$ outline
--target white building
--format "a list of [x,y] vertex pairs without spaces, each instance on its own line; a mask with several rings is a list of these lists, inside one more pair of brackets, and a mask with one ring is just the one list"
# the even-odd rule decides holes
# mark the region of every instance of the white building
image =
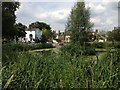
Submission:
[[65,42],[70,42],[70,37],[71,36],[67,35],[65,37]]
[[27,42],[31,41],[29,42],[34,42],[34,39],[39,39],[39,41],[42,37],[42,30],[41,30],[37,28],[29,28],[31,29],[27,29],[25,30],[26,34],[25,37],[25,41]]

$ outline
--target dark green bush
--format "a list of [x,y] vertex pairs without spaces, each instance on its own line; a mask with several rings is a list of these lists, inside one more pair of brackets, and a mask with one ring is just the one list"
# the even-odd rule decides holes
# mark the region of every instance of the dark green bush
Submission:
[[113,46],[114,44],[114,48],[120,48],[120,42],[114,42]]
[[120,42],[94,42],[93,45],[95,48],[109,48],[107,47],[116,48],[120,48]]
[[50,43],[45,43],[44,45],[43,43],[43,48],[53,48],[53,45]]
[[6,43],[8,44],[3,44],[2,47],[2,59],[3,63],[10,61],[14,61],[17,59],[15,57],[18,57],[16,55],[18,54],[16,53],[24,52],[25,51],[39,49],[48,48],[52,48],[53,47],[52,44],[48,43],[50,44],[46,43],[38,44],[34,45],[20,44],[16,43],[18,44],[10,43]]
[[18,44],[11,43],[13,44],[5,44],[1,45],[3,46],[3,49],[8,49],[8,48],[12,51],[25,51],[37,49],[49,48],[53,48],[52,44],[48,43],[42,43],[34,45],[20,44],[16,43]]
[[114,47],[112,42],[105,42],[106,47]]
[[95,55],[96,53],[94,46],[90,45],[87,45],[85,48],[85,55]]
[[76,47],[76,44],[71,44],[73,43],[69,44],[68,44],[62,47],[61,50],[63,53],[67,52],[71,54],[72,56],[75,55],[81,55],[81,50],[80,49],[81,47],[77,45]]
[[104,48],[105,47],[105,43],[103,42],[94,42],[93,45],[95,48]]
[[40,49],[49,48],[53,48],[53,45],[50,43],[42,43],[34,45],[30,46],[33,48],[31,48],[32,50],[35,49]]
[[3,44],[2,47],[3,50],[7,49],[5,50],[18,51],[23,51],[24,50],[24,46],[20,44]]
[[30,46],[29,48],[26,44],[13,44],[10,46],[13,51],[25,51],[29,50]]
[[61,51],[70,53],[72,56],[75,55],[77,56],[82,55],[95,55],[96,54],[95,49],[91,44],[86,44],[82,46],[79,44],[74,44],[70,43],[72,44],[68,44],[62,47],[61,50]]

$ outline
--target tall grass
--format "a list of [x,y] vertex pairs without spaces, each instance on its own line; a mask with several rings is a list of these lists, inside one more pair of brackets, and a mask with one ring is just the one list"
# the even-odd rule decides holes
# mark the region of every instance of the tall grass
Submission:
[[13,60],[12,64],[11,62],[4,64],[3,69],[2,67],[3,83],[3,88],[6,89],[6,88],[11,89],[9,88],[16,89],[35,89],[42,88],[46,89],[59,88],[117,88],[118,90],[120,84],[119,77],[120,73],[119,72],[120,68],[119,63],[120,63],[120,59],[119,54],[120,56],[120,50],[116,48],[115,52],[109,52],[109,51],[101,57],[98,56],[98,58],[86,58],[86,56],[82,56],[76,57],[72,56],[68,53],[61,53],[57,54],[53,53],[48,53],[44,54],[40,53],[30,53],[26,52],[16,53],[17,54],[16,56],[11,58],[9,56],[8,58]]

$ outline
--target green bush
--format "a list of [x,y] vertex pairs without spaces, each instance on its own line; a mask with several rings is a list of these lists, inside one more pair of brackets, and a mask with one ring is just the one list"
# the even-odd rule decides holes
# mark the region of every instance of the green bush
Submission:
[[94,47],[99,48],[120,48],[120,42],[94,42],[93,45]]
[[8,48],[13,51],[26,51],[30,50],[39,49],[49,48],[53,48],[52,44],[48,43],[42,43],[34,45],[21,44],[17,43],[17,44],[12,43],[10,44],[3,44],[3,50]]
[[120,48],[120,42],[114,42],[113,46],[115,47],[113,48]]
[[94,42],[93,45],[95,48],[105,48],[105,43],[103,42]]
[[[24,52],[24,51],[35,50],[35,49],[53,48],[52,44],[44,43],[45,44],[27,45],[27,44],[19,44],[19,43],[15,44],[14,43],[7,43],[7,44],[4,44],[2,45],[2,59],[4,64],[5,62],[13,60],[14,61],[15,60],[16,60],[15,57],[17,54],[15,54],[15,53]],[[14,60],[10,58],[14,58]],[[14,52],[16,52],[14,53]]]
[[106,47],[111,48],[115,47],[114,46],[112,42],[105,42]]
[[50,43],[42,43],[43,48],[53,48],[53,45]]
[[69,43],[71,44],[68,44],[62,47],[61,50],[61,51],[70,53],[72,56],[74,55],[78,56],[83,55],[95,55],[96,54],[95,49],[91,44],[86,44],[83,46],[82,46],[79,44],[75,44]]
[[93,45],[87,45],[85,48],[85,55],[95,55],[96,53],[95,49]]
[[32,44],[30,49],[34,50],[35,49],[42,49],[49,48],[53,48],[53,45],[50,43],[38,43],[40,44],[33,45]]

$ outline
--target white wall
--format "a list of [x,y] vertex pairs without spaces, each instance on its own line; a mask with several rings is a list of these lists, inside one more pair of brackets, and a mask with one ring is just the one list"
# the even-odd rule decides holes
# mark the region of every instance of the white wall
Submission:
[[35,39],[35,31],[25,31],[26,33],[26,37],[25,35],[26,41],[30,41],[29,35],[32,34],[33,35],[33,39]]
[[35,28],[35,38],[38,37],[36,38],[41,39],[42,37],[42,31],[37,28]]
[[[25,35],[26,42],[30,41],[29,35],[32,34],[33,35],[33,39],[37,38],[40,39],[42,38],[42,31],[40,29],[36,28],[32,28],[30,29],[26,29],[25,33],[26,31],[26,37]],[[34,42],[34,41],[33,40],[33,42]]]
[[65,42],[70,42],[70,36],[66,35],[68,36],[65,36]]

